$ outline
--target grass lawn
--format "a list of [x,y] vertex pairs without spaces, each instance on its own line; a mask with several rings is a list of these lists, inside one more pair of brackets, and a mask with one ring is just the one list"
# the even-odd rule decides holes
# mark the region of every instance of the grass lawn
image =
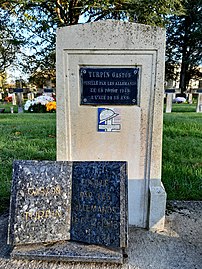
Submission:
[[13,112],[16,113],[18,112],[18,106],[16,105],[12,105],[12,103],[0,103],[0,109],[3,108],[5,109],[5,112],[3,113],[10,113],[11,111],[11,106],[13,108]]
[[195,105],[177,104],[172,106],[174,112],[165,114],[164,115],[163,149],[163,157],[162,180],[168,195],[168,199],[188,200],[202,200],[202,113],[195,113]]
[[[202,113],[195,113],[195,105],[180,104],[173,105],[173,113],[164,114],[163,154],[162,180],[168,195],[168,199],[189,200],[202,200]],[[43,114],[15,113],[0,113],[0,132],[1,136],[0,143],[0,211],[7,207],[10,195],[10,187],[12,172],[12,164],[13,160],[56,160],[56,115],[47,113]],[[7,112],[9,112],[10,106],[7,106]]]
[[6,206],[7,206],[10,194],[10,185],[12,173],[12,164],[13,160],[56,160],[56,114],[51,113],[39,114],[19,113],[21,114],[0,113],[0,132],[1,136],[0,143],[0,210]]

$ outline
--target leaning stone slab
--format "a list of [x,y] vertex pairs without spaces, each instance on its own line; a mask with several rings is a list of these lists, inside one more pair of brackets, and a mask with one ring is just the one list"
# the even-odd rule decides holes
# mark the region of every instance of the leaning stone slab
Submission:
[[99,246],[83,244],[81,243],[67,241],[62,243],[57,243],[53,245],[41,245],[19,246],[15,247],[12,253],[12,258],[18,259],[39,260],[55,261],[78,262],[102,262],[122,264],[123,262],[123,254],[121,249],[117,250],[118,249],[111,249]]
[[32,161],[15,161],[13,165],[13,175],[10,210],[9,233],[8,243],[13,245],[54,242],[57,241],[70,239],[71,194],[72,162]]
[[127,197],[128,189],[127,184],[128,180],[127,171],[127,163],[122,161],[87,161],[85,162],[73,162],[72,185],[71,231],[71,240],[93,244],[112,247],[120,247],[124,248],[127,246],[128,208],[128,202]]

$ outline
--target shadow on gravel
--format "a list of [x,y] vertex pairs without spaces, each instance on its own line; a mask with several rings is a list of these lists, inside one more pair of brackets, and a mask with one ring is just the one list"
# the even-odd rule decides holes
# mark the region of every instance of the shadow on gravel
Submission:
[[136,269],[200,269],[202,262],[202,201],[173,201],[167,203],[167,211],[165,227],[164,231],[157,232],[153,232],[133,227],[129,227],[129,246],[127,252],[128,258],[123,265],[96,263],[82,263],[35,261],[21,260],[17,261],[13,259],[9,259],[11,249],[6,243],[8,220],[8,212],[0,216],[0,269],[82,269]]

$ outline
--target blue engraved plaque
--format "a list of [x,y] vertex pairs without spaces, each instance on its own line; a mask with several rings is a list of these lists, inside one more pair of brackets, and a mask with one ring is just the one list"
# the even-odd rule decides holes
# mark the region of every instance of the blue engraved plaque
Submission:
[[126,162],[116,162],[74,162],[73,165],[72,196],[71,217],[71,225],[70,238],[73,240],[93,244],[103,245],[113,247],[127,247],[127,209],[128,205],[127,198],[127,167]]
[[82,67],[80,70],[81,96],[81,105],[137,105],[138,92],[138,88],[139,68],[135,67],[127,68],[118,67],[110,68],[95,68]]

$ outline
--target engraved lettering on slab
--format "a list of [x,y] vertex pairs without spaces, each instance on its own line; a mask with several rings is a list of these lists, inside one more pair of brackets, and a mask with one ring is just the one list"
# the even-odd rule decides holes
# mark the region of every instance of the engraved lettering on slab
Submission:
[[[114,247],[126,247],[127,243],[127,185],[126,162],[74,162],[73,165],[72,200],[71,219],[71,239],[77,241]],[[103,76],[107,76],[107,74],[103,74]]]
[[127,105],[137,105],[138,90],[138,86],[139,68],[85,68],[80,68],[81,92],[81,105],[100,104]]
[[61,195],[61,186],[57,185],[59,186],[53,186],[41,187],[37,188],[33,187],[27,189],[27,195],[34,196],[46,196]]
[[70,234],[71,194],[72,162],[30,161],[15,161],[13,167],[13,176],[11,200],[9,232],[9,243],[15,245],[22,244],[48,242],[63,240],[67,240],[70,238]]

